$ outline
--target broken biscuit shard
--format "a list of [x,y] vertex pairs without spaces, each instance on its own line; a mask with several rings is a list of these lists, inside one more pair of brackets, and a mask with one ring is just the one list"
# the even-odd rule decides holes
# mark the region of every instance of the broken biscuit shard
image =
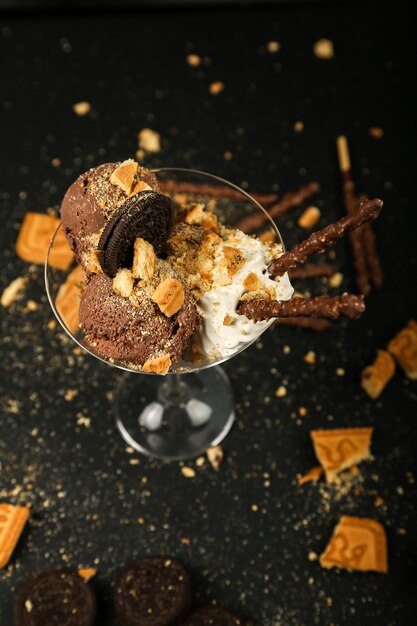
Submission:
[[316,430],[310,432],[316,456],[324,470],[326,475],[326,479],[328,483],[334,482],[338,473],[362,461],[370,458],[370,444],[373,430],[372,426],[363,428],[340,429]]
[[373,571],[384,573],[388,572],[387,555],[387,546],[385,530],[380,523],[372,519],[342,516],[324,552],[320,557],[320,563],[322,567],[327,568],[337,567],[350,570]]

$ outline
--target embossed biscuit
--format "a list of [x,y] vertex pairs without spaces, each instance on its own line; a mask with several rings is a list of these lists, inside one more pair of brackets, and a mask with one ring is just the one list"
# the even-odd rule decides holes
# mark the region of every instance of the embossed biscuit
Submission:
[[[42,213],[27,212],[25,216],[18,237],[16,244],[16,252],[21,259],[30,263],[44,264],[49,246],[52,238],[60,222],[57,218]],[[61,227],[55,236],[54,245],[49,256],[49,263],[52,267],[65,270],[69,268],[74,257],[66,238],[63,230]]]
[[162,312],[168,317],[170,317],[179,311],[183,305],[185,296],[182,284],[176,279],[168,277],[159,284],[152,295],[152,299],[159,307]]
[[389,381],[393,376],[395,372],[395,362],[391,355],[387,351],[379,350],[376,358],[373,364],[368,366],[363,370],[361,378],[361,386],[371,398],[375,399],[378,398]]
[[394,356],[398,363],[404,371],[407,377],[413,380],[417,380],[417,322],[414,320],[410,320],[405,328],[400,331],[388,344],[388,349]]
[[60,286],[55,303],[56,308],[60,316],[73,335],[77,332],[79,325],[79,308],[81,296],[84,284],[84,274],[81,266],[77,266],[68,276],[65,282]]
[[387,574],[388,569],[387,558],[387,546],[385,530],[380,523],[372,519],[342,516],[325,550],[320,557],[320,564],[326,568],[336,567],[350,570],[369,571],[375,571]]
[[29,516],[29,507],[14,506],[7,503],[0,503],[0,569],[6,566],[23,531],[25,525]]
[[339,472],[356,464],[362,461],[370,458],[370,444],[373,428],[369,427],[363,428],[316,430],[310,432],[316,456],[325,472],[327,483],[334,482]]
[[155,271],[156,261],[156,256],[152,244],[139,237],[134,241],[134,252],[132,270],[133,277],[146,280],[151,279]]
[[149,359],[145,362],[142,368],[143,371],[146,372],[164,375],[168,372],[171,365],[171,359],[168,353],[160,356]]

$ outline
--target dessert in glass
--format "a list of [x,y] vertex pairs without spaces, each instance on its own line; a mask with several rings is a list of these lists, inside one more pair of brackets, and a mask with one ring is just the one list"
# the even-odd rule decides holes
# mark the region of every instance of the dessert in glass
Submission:
[[[167,168],[150,171],[129,160],[122,163],[104,164],[81,175],[65,194],[61,210],[62,226],[76,257],[76,262],[67,273],[53,269],[46,261],[45,274],[48,297],[57,319],[72,339],[93,356],[126,372],[115,392],[114,405],[117,425],[126,442],[140,452],[163,459],[185,459],[202,453],[209,447],[218,445],[230,430],[234,419],[234,396],[228,377],[220,365],[246,348],[268,328],[273,319],[256,323],[236,311],[238,303],[253,298],[289,299],[293,292],[287,274],[275,280],[270,277],[267,268],[272,259],[282,254],[283,246],[277,227],[257,201],[240,188],[216,176],[192,170]],[[269,242],[247,235],[235,227],[242,219],[256,212],[263,214]],[[78,290],[73,305],[78,311],[61,305],[69,286]]]
[[[67,191],[61,207],[61,226],[75,255],[76,265],[65,274],[52,268],[48,262],[49,254],[54,247],[56,233],[51,242],[45,266],[45,276],[48,298],[58,320],[74,341],[90,354],[125,373],[115,393],[115,410],[117,426],[127,443],[140,452],[162,459],[184,459],[199,455],[208,448],[219,444],[229,431],[234,419],[234,398],[230,383],[220,364],[241,352],[260,336],[277,317],[299,316],[338,317],[358,317],[364,309],[363,297],[346,294],[332,298],[322,296],[308,300],[294,297],[287,270],[302,263],[313,253],[321,252],[343,235],[378,217],[383,202],[375,200],[362,203],[354,213],[312,235],[289,252],[285,252],[279,231],[269,215],[257,201],[243,190],[220,178],[203,172],[176,168],[163,168],[151,171],[130,160],[105,164],[92,169],[79,177]],[[249,216],[259,213],[266,230],[259,237],[243,232]]]

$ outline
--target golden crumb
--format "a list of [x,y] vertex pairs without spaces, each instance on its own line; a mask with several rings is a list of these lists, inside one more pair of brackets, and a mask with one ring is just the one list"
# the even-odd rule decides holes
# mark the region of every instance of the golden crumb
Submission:
[[85,582],[87,582],[96,575],[98,569],[94,568],[80,568],[77,573]]
[[281,385],[280,385],[275,392],[275,396],[279,398],[285,397],[287,394],[287,390],[285,386]]
[[84,116],[88,114],[91,110],[91,108],[92,108],[90,103],[86,101],[81,101],[79,102],[74,104],[72,108],[76,115],[80,116]]
[[339,272],[337,272],[331,276],[328,280],[328,283],[330,287],[336,288],[340,286],[343,280],[343,274]]
[[209,85],[209,91],[211,95],[217,95],[225,89],[225,86],[223,82],[219,81],[215,81]]
[[161,148],[161,143],[160,134],[156,131],[149,128],[143,128],[138,134],[139,148],[149,153],[158,153]]
[[321,59],[330,59],[334,57],[334,50],[333,43],[330,39],[323,38],[314,43],[313,49],[315,56]]
[[302,228],[306,229],[310,229],[314,227],[317,223],[319,219],[321,214],[320,209],[314,206],[309,206],[311,207],[306,208],[304,212],[299,216],[297,224]]
[[167,354],[162,355],[162,356],[149,359],[145,362],[142,368],[143,371],[146,372],[164,375],[168,372],[171,365],[171,357]]
[[131,294],[133,290],[134,283],[134,279],[131,270],[124,268],[118,270],[113,280],[112,287],[113,291],[117,294],[127,299]]
[[224,458],[224,454],[221,446],[209,447],[206,453],[209,462],[213,468],[217,471],[219,470]]
[[187,478],[194,478],[196,475],[196,473],[194,469],[188,466],[185,466],[181,468],[181,473]]
[[223,155],[224,159],[228,161],[232,160],[233,157],[233,153],[230,151],[225,151]]
[[162,313],[163,313],[168,317],[170,317],[179,311],[184,304],[185,294],[182,284],[175,278],[168,277],[159,284],[152,295],[152,299],[159,307]]
[[19,277],[15,279],[3,290],[0,301],[1,306],[8,308],[18,297],[23,290],[29,279],[23,277]]
[[191,67],[196,67],[200,66],[202,61],[201,57],[197,54],[191,54],[187,55],[186,60],[187,64]]
[[316,356],[315,352],[310,350],[306,354],[303,358],[306,363],[312,364],[316,363]]
[[368,132],[371,137],[375,139],[379,139],[383,137],[384,135],[384,131],[382,128],[378,127],[370,127]]
[[303,131],[304,129],[304,123],[301,121],[296,121],[294,124],[294,128],[295,132],[299,133]]
[[275,41],[268,41],[266,45],[267,50],[270,54],[274,54],[278,52],[281,48],[281,46],[279,42]]

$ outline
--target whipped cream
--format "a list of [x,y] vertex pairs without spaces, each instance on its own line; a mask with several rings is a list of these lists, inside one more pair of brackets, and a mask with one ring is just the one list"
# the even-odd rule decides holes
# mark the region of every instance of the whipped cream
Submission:
[[230,355],[240,348],[256,339],[271,324],[270,320],[255,322],[243,315],[237,313],[236,308],[243,294],[249,290],[243,283],[251,272],[255,275],[261,289],[272,289],[276,299],[281,300],[289,300],[294,292],[287,273],[274,280],[267,271],[267,267],[272,258],[270,247],[261,241],[246,235],[236,229],[233,233],[233,244],[238,248],[245,261],[241,268],[233,277],[231,284],[217,287],[204,293],[198,301],[197,305],[202,318],[202,324],[200,332],[201,347],[210,358],[218,358]]

